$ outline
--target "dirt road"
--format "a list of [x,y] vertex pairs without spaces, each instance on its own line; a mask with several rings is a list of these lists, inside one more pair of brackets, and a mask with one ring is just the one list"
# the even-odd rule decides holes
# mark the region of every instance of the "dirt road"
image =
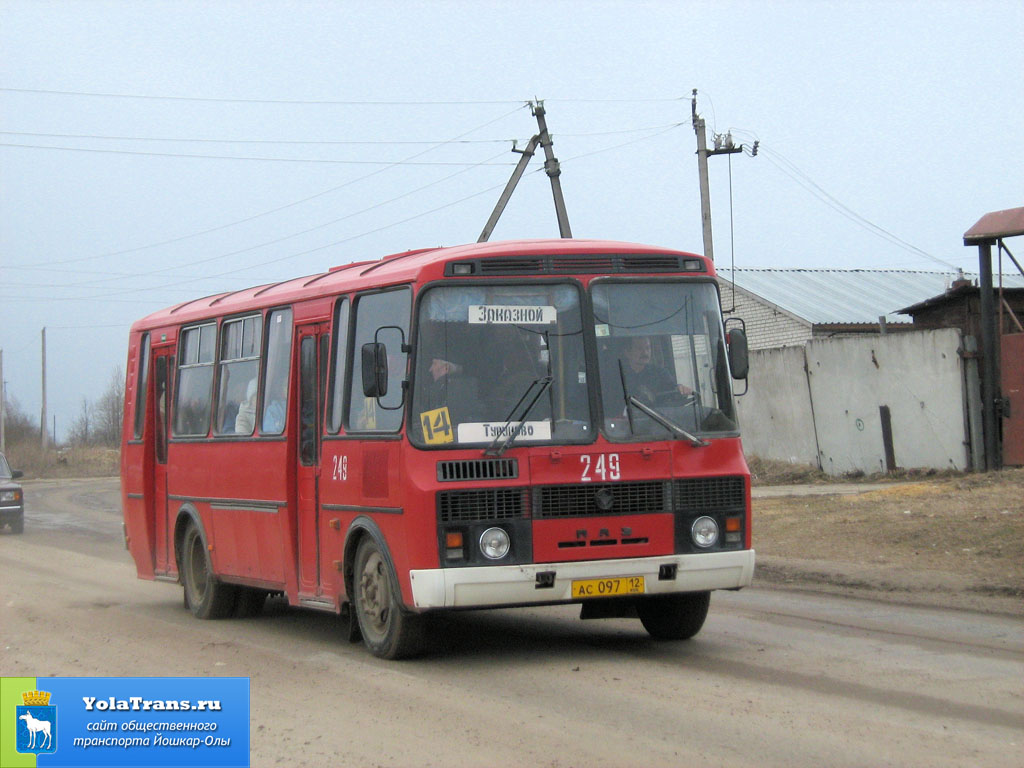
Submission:
[[1024,625],[1019,618],[886,604],[756,587],[737,593],[715,593],[705,629],[693,641],[668,645],[651,641],[636,621],[579,621],[573,607],[457,614],[437,620],[432,648],[425,658],[411,662],[383,662],[343,639],[338,619],[273,603],[262,618],[201,622],[183,609],[180,587],[138,580],[122,544],[116,480],[38,481],[29,485],[26,534],[0,536],[0,672],[5,675],[115,675],[250,676],[253,766],[684,766],[1018,766],[1024,753]]

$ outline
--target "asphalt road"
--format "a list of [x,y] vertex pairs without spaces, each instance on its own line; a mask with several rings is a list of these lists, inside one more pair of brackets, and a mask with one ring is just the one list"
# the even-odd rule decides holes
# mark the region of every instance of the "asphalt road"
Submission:
[[200,622],[183,609],[179,586],[139,581],[122,543],[117,480],[38,481],[26,485],[28,504],[25,535],[0,534],[0,674],[21,676],[222,675],[251,677],[252,766],[685,766],[1019,766],[1024,763],[1024,627],[1019,619],[950,610],[901,607],[861,600],[754,587],[738,593],[715,593],[705,629],[692,642],[652,642],[635,620],[580,621],[574,607],[453,614],[436,619],[427,656],[411,662],[382,662],[344,639],[338,618],[271,602],[261,618]]

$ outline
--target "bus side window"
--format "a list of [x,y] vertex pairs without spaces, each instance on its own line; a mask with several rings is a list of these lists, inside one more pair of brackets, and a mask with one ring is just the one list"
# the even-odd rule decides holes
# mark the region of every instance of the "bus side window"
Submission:
[[159,464],[167,464],[167,409],[169,374],[169,369],[173,370],[174,356],[162,355],[156,358],[155,385],[155,438],[156,460]]
[[150,336],[146,332],[142,337],[140,345],[141,353],[139,359],[139,373],[137,379],[137,384],[135,404],[134,438],[142,439],[145,421],[147,397],[148,377],[150,361]]
[[347,298],[342,298],[337,305],[335,321],[335,341],[333,353],[333,368],[328,419],[328,432],[337,433],[341,428],[344,409],[344,391],[346,378],[345,374],[346,370],[348,350],[349,302]]
[[173,431],[174,436],[205,436],[209,430],[214,370],[214,352],[217,326],[215,322],[183,330],[181,335],[178,377],[178,385],[175,393]]
[[286,421],[292,330],[292,312],[290,308],[271,311],[267,317],[267,341],[265,353],[264,382],[260,430],[263,435],[277,435],[283,433]]
[[[361,431],[396,432],[401,428],[405,393],[403,383],[407,375],[407,353],[402,350],[403,339],[407,343],[411,300],[408,288],[360,296],[355,306],[356,320],[353,347],[355,351],[350,372],[352,382],[347,425],[352,429]],[[387,349],[389,380],[387,394],[379,398],[367,398],[362,395],[362,360],[359,352],[363,345],[372,342],[384,343]]]
[[215,431],[219,434],[251,435],[254,431],[258,389],[259,361],[261,346],[262,319],[259,315],[222,323],[220,366]]

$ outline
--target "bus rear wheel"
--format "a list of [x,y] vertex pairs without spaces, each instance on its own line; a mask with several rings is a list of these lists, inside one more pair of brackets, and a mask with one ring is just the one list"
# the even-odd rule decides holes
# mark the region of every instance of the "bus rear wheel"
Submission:
[[663,640],[683,640],[691,638],[699,632],[705,622],[710,602],[710,592],[698,592],[646,597],[637,603],[637,612],[644,627],[653,638]]
[[364,643],[375,656],[388,659],[406,658],[421,653],[423,641],[423,617],[403,610],[396,577],[375,540],[368,536],[359,543],[355,558],[353,581],[354,605]]
[[236,604],[237,590],[235,586],[219,582],[212,572],[212,567],[207,548],[200,530],[195,524],[190,524],[184,535],[181,561],[185,600],[194,616],[203,619],[215,619],[227,617],[231,614]]

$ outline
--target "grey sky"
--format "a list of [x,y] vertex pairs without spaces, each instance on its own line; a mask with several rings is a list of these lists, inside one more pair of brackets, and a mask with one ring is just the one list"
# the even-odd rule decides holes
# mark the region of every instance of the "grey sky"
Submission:
[[[522,147],[537,128],[524,101],[544,98],[574,236],[633,240],[701,252],[700,214],[689,96],[695,86],[709,129],[762,145],[759,157],[732,156],[736,263],[748,267],[976,269],[976,251],[961,246],[962,233],[987,211],[1024,205],[1024,53],[1024,5],[1018,2],[747,3],[619,2],[4,2],[0,6],[0,335],[8,391],[30,415],[39,413],[39,330],[47,325],[49,402],[62,438],[85,397],[94,400],[125,356],[128,326],[137,318],[180,300],[322,270],[329,266],[412,248],[475,241],[517,157],[508,151],[514,137]],[[549,187],[536,158],[492,239],[558,236]],[[729,160],[710,159],[718,268],[729,265]],[[914,247],[901,246],[850,219],[852,212]]]

